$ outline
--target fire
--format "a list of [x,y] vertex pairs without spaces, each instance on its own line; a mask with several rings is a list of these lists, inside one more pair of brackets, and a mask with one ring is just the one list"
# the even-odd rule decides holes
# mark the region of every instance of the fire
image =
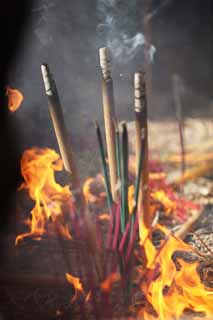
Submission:
[[[167,229],[160,227],[165,233],[167,238],[162,245],[161,249],[156,249],[147,237],[147,232],[145,232],[141,241],[141,245],[143,242],[147,258],[147,271],[146,278],[141,283],[141,289],[157,314],[156,318],[144,309],[139,312],[139,317],[143,317],[145,320],[162,319],[179,319],[184,315],[184,311],[191,310],[196,313],[204,313],[205,317],[199,317],[196,314],[196,319],[211,319],[213,312],[213,292],[208,291],[201,282],[200,278],[197,271],[198,262],[188,263],[181,259],[177,260],[179,268],[177,268],[172,258],[175,251],[183,250],[184,251],[192,252],[192,248],[187,244],[171,235]],[[148,276],[157,272],[149,272],[151,271],[157,271],[158,276],[154,278]]]
[[9,87],[7,87],[6,90],[6,94],[8,97],[8,108],[11,112],[15,112],[21,105],[21,102],[22,104],[24,98],[22,93],[17,89],[13,89]]
[[[173,235],[171,231],[160,225],[154,227],[161,230],[166,237],[162,240],[160,248],[156,248],[151,240],[151,231],[144,226],[139,229],[143,231],[139,235],[140,241],[140,245],[143,249],[145,256],[145,262],[142,266],[137,266],[135,272],[137,285],[153,308],[154,315],[146,307],[142,307],[137,313],[137,319],[151,320],[178,319],[182,319],[185,311],[190,310],[195,313],[194,319],[211,319],[213,312],[213,293],[205,288],[197,271],[198,261],[190,263],[180,258],[174,261],[174,254],[177,250],[191,253],[194,250],[187,244]],[[55,181],[55,171],[61,171],[63,168],[62,162],[59,156],[54,150],[33,148],[24,152],[21,161],[21,171],[24,181],[20,188],[28,190],[29,196],[36,203],[31,212],[31,220],[27,222],[30,227],[30,231],[17,237],[16,242],[18,242],[25,237],[32,236],[40,239],[43,234],[47,233],[52,235],[54,230],[67,239],[72,239],[69,226],[64,216],[63,211],[64,206],[69,206],[71,199],[71,193],[68,186],[62,186]],[[182,203],[172,191],[171,187],[165,184],[164,179],[164,174],[156,173],[156,177],[151,180],[152,190],[153,210],[157,210],[157,204],[160,203],[163,207],[166,214],[174,214]],[[88,203],[92,203],[100,206],[104,209],[103,203],[106,195],[102,190],[103,179],[101,176],[98,178],[88,178],[84,184],[83,189],[85,197]],[[66,276],[67,281],[75,288],[75,294],[71,301],[74,302],[79,296],[79,294],[85,295],[85,302],[92,300],[93,296],[90,290],[86,295],[81,280],[79,278],[67,273]],[[116,271],[103,278],[99,284],[99,288],[106,296],[113,290],[113,286],[115,282],[122,280],[122,274]],[[130,215],[134,206],[134,188],[132,184],[128,191],[128,198]],[[99,217],[99,220],[110,220],[110,215],[103,210]],[[99,188],[94,190],[94,184],[99,181]],[[189,202],[188,207],[193,206]],[[204,317],[199,316],[203,313]]]
[[107,292],[109,292],[112,288],[113,283],[119,281],[120,279],[120,274],[116,272],[111,274],[101,283],[101,285],[100,286],[102,291]]
[[81,282],[79,278],[77,277],[75,277],[70,274],[66,273],[66,278],[68,282],[72,285],[73,285],[73,286],[75,290],[75,294],[73,298],[72,297],[72,302],[73,302],[77,299],[78,293],[82,293],[81,294],[84,292],[82,283]]
[[66,239],[70,239],[72,238],[67,224],[63,215],[63,207],[68,204],[71,198],[71,193],[68,186],[63,187],[55,181],[55,171],[61,171],[63,168],[62,162],[58,154],[54,150],[46,149],[32,148],[24,152],[21,161],[21,172],[25,182],[19,188],[28,190],[29,196],[35,203],[35,205],[31,212],[30,232],[26,234],[17,236],[16,242],[20,241],[23,237],[32,236],[41,237],[46,231],[50,232],[52,225],[56,231]]
[[151,194],[152,198],[156,201],[159,201],[163,206],[167,215],[170,213],[175,211],[177,206],[175,201],[172,201],[167,195],[165,191],[161,190],[154,192]]

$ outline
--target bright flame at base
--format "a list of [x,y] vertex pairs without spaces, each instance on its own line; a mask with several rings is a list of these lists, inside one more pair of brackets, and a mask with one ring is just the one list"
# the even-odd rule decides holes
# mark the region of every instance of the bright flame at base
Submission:
[[[169,319],[183,319],[184,311],[190,310],[198,314],[193,316],[189,319],[212,319],[213,311],[213,291],[208,291],[201,282],[200,278],[197,271],[198,262],[188,263],[182,259],[177,259],[178,269],[175,264],[173,257],[175,251],[192,252],[192,248],[181,240],[174,237],[169,231],[162,227],[159,228],[166,234],[166,239],[159,250],[157,250],[147,236],[147,232],[145,232],[141,241],[145,249],[147,260],[147,266],[148,272],[141,283],[141,289],[156,312],[158,316],[155,317],[142,308],[139,314],[139,318],[141,317],[146,320],[150,320],[157,319],[162,320]],[[158,273],[157,277],[149,279],[149,274]],[[139,268],[139,273],[143,273],[143,270]],[[203,313],[201,317],[200,313]]]
[[[31,199],[35,201],[35,205],[31,212],[31,230],[28,234],[20,235],[16,238],[16,243],[26,237],[30,235],[37,237],[41,236],[46,232],[56,231],[65,238],[70,239],[72,238],[63,214],[63,207],[68,204],[71,198],[71,193],[68,186],[63,187],[55,181],[55,177],[54,172],[63,170],[63,166],[59,156],[54,150],[47,149],[31,148],[33,149],[26,150],[23,155],[21,161],[21,172],[25,182],[21,185],[20,189],[27,189]],[[54,230],[50,229],[54,227]]]

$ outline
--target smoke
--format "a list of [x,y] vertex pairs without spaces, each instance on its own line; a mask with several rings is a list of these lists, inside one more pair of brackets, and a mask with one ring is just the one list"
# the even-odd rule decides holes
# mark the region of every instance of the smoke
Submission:
[[100,37],[105,40],[105,44],[111,51],[113,56],[116,60],[118,62],[128,63],[136,57],[139,52],[144,51],[145,45],[148,47],[148,62],[153,62],[154,56],[156,49],[152,44],[147,43],[145,36],[141,31],[140,33],[141,28],[142,20],[140,16],[140,6],[137,0],[128,1],[110,0],[98,0],[98,4],[97,6],[99,19],[100,21],[97,27],[97,30]]

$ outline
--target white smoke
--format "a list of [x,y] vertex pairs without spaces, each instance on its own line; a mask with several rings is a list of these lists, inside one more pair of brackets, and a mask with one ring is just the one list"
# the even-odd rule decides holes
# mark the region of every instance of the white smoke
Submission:
[[153,44],[148,44],[144,34],[138,30],[139,28],[134,25],[135,21],[137,20],[134,14],[128,13],[128,8],[138,5],[136,1],[130,1],[125,10],[122,11],[121,5],[118,9],[118,0],[98,0],[98,11],[100,22],[97,28],[98,32],[105,41],[106,46],[110,49],[113,56],[119,62],[128,62],[134,58],[140,50],[148,47],[148,62],[153,62],[156,49]]
[[[119,38],[117,37],[111,39],[111,38],[107,39],[107,45],[111,50],[113,55],[119,62],[124,61],[128,62],[129,61],[133,59],[137,53],[140,47],[144,47],[146,43],[146,40],[143,33],[138,33],[134,36],[132,37],[128,37],[127,34],[123,33]],[[156,48],[152,45],[149,46],[148,55],[148,60],[149,62],[153,62],[155,51],[156,53]]]

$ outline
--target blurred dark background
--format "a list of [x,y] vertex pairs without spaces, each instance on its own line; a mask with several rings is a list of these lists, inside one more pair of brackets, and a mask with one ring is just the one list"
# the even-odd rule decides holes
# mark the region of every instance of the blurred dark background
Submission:
[[[213,31],[213,2],[209,0],[149,0],[81,0],[77,1],[57,0],[49,0],[25,1],[10,1],[1,6],[1,77],[2,107],[5,102],[3,88],[7,84],[22,91],[25,98],[21,108],[12,115],[5,108],[1,110],[1,167],[2,171],[1,188],[1,196],[2,218],[7,211],[8,197],[16,188],[19,182],[18,168],[20,156],[24,149],[36,145],[40,147],[57,147],[48,112],[40,70],[41,63],[45,62],[49,63],[57,84],[65,114],[67,126],[74,142],[74,147],[80,162],[83,157],[91,160],[96,146],[93,125],[93,120],[97,119],[102,122],[101,96],[98,48],[107,45],[111,51],[115,89],[116,109],[119,119],[132,119],[133,87],[132,83],[134,71],[145,66],[144,49],[144,34],[150,41],[150,61],[149,68],[152,74],[152,93],[149,108],[149,118],[156,120],[164,120],[174,117],[172,90],[172,75],[179,74],[184,91],[184,115],[191,117],[211,117],[213,113],[212,109],[213,91],[213,44],[211,40]],[[144,29],[144,17],[148,23]]]

